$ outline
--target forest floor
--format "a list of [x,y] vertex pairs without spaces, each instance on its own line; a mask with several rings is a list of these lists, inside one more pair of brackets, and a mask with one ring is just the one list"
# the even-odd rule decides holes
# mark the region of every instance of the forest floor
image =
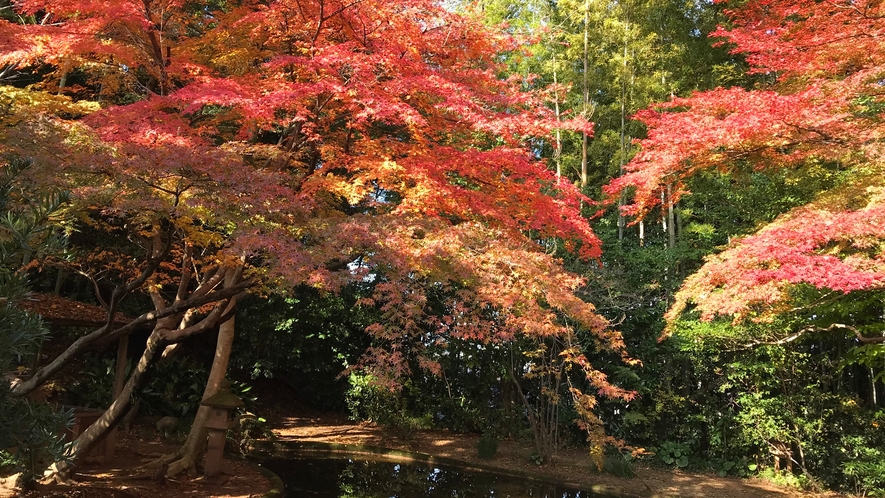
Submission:
[[271,483],[255,464],[238,458],[225,458],[220,476],[213,479],[184,475],[169,479],[141,468],[158,457],[176,451],[181,445],[183,436],[166,438],[148,424],[133,425],[131,432],[119,431],[114,459],[107,462],[88,462],[77,468],[72,477],[62,484],[38,484],[36,489],[17,495],[13,493],[9,482],[5,483],[0,480],[0,498],[18,496],[28,498],[259,498],[272,489]]

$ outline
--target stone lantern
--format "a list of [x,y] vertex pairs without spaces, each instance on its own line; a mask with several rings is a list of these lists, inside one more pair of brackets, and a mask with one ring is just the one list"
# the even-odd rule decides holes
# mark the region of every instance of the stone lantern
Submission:
[[234,411],[244,405],[243,401],[231,392],[229,381],[223,380],[215,394],[202,401],[201,405],[209,407],[210,411],[205,426],[208,431],[208,444],[206,462],[204,472],[204,477],[214,477],[220,473],[227,430],[235,426]]

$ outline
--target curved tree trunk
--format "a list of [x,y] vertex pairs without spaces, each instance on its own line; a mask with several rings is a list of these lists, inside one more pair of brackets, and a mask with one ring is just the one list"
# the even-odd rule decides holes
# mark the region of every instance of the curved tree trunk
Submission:
[[147,341],[145,350],[122,390],[111,405],[97,421],[91,425],[72,443],[70,456],[69,460],[57,462],[51,467],[51,472],[57,476],[64,476],[78,464],[98,442],[103,437],[118,423],[131,407],[132,401],[144,383],[148,369],[165,346],[160,329],[155,328],[149,337]]
[[[162,457],[158,463],[163,464],[170,462],[166,473],[166,477],[172,477],[184,471],[195,475],[197,471],[197,465],[201,460],[207,444],[208,433],[205,425],[210,411],[208,407],[200,405],[186,440],[182,447],[176,453]],[[235,314],[236,298],[231,298],[222,316],[228,318],[220,324],[214,358],[202,399],[204,400],[215,394],[226,375],[235,331]],[[225,286],[233,286],[240,277],[243,268],[227,270],[225,277]]]

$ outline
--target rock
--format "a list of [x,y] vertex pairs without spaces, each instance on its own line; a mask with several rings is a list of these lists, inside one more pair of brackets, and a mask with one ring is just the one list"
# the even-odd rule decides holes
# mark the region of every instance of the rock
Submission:
[[177,429],[179,423],[179,419],[177,417],[167,416],[160,419],[156,424],[156,428],[158,431],[166,433],[171,432]]
[[19,486],[19,481],[22,475],[21,472],[13,475],[4,477],[0,477],[0,497],[13,497],[18,496]]

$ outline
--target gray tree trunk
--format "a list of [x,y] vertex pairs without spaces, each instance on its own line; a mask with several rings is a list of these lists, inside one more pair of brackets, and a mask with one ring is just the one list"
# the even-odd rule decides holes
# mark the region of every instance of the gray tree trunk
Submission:
[[[208,434],[205,425],[210,411],[208,407],[200,405],[186,440],[175,456],[176,460],[170,462],[166,473],[167,477],[172,477],[184,471],[195,474],[197,463],[201,460],[206,447]],[[220,324],[215,354],[202,399],[204,400],[216,393],[226,375],[235,332],[235,318],[236,296],[228,302],[222,316],[230,317]],[[239,280],[243,267],[227,269],[225,276],[225,286],[232,286]],[[162,459],[169,459],[171,455]]]

